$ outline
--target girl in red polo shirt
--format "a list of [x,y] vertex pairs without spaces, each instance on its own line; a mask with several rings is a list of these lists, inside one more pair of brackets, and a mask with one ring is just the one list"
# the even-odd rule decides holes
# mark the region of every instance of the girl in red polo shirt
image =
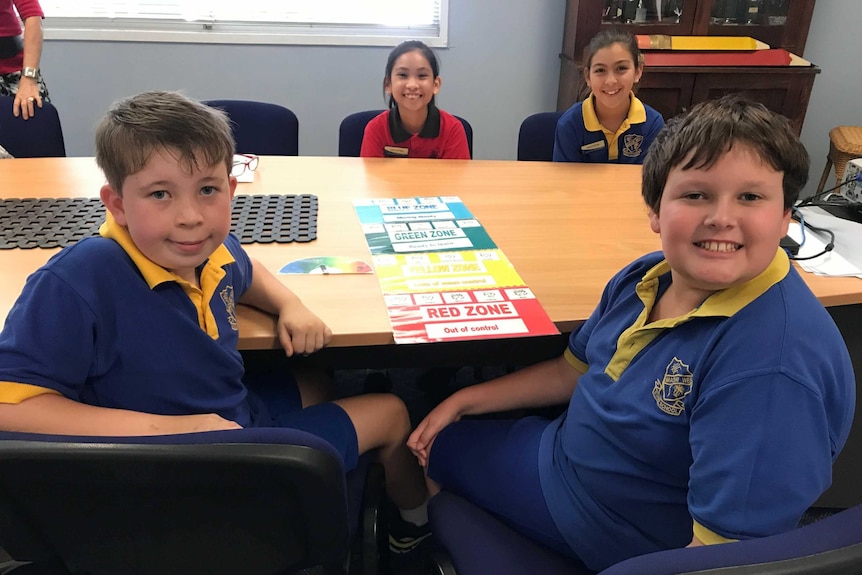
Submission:
[[464,127],[459,119],[435,106],[435,97],[441,86],[438,61],[432,50],[421,41],[406,41],[395,47],[388,57],[383,84],[385,94],[389,94],[389,109],[372,119],[366,126],[360,153],[360,157],[400,157],[454,159],[470,159],[470,152]]

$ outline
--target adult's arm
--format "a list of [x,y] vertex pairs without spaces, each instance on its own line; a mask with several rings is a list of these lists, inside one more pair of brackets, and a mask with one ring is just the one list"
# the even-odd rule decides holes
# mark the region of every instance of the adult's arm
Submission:
[[[43,40],[42,21],[41,16],[31,16],[24,19],[24,34],[23,67],[39,69]],[[13,104],[13,113],[16,117],[20,115],[26,120],[34,115],[36,106],[41,108],[43,104],[39,91],[39,86],[36,78],[24,77],[23,70]]]

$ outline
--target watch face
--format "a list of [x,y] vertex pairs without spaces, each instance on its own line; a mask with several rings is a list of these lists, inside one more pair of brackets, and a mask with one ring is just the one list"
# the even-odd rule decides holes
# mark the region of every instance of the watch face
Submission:
[[23,77],[36,78],[38,70],[34,68],[24,68],[24,69],[22,73]]

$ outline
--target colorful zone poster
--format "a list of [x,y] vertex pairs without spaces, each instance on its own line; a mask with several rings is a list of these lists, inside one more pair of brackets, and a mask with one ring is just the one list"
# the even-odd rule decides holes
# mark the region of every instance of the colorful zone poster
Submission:
[[509,261],[457,196],[397,199],[357,200],[354,205],[371,251],[373,263],[383,292],[396,343],[418,343],[559,334],[557,328]]
[[485,288],[518,286],[524,283],[510,262],[499,249],[492,250],[470,250],[455,252],[442,252],[411,254],[385,254],[372,257],[382,290],[385,294],[430,291],[447,291]]
[[386,303],[396,343],[412,343],[512,337],[527,335],[543,335],[560,333],[503,252],[490,250],[412,254],[376,255],[373,259]]
[[415,343],[516,337],[530,335],[549,335],[559,333],[534,295],[525,285],[516,287],[495,289],[391,294],[384,295],[396,343]]
[[372,255],[380,254],[434,252],[480,249],[492,249],[496,246],[482,225],[477,221],[457,196],[426,197],[355,200],[354,205]]

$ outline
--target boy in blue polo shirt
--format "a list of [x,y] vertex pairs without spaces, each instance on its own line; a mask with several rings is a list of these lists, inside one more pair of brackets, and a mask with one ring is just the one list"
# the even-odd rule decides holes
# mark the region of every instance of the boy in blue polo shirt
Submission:
[[87,238],[61,251],[29,278],[0,335],[0,429],[51,434],[117,436],[173,434],[246,427],[280,426],[304,429],[329,441],[341,452],[346,470],[355,466],[358,454],[376,448],[386,471],[388,495],[416,523],[421,523],[427,493],[420,467],[404,443],[411,427],[405,405],[394,395],[364,395],[301,408],[291,376],[285,373],[281,388],[265,401],[247,388],[242,360],[238,350],[237,302],[248,304],[277,316],[280,342],[288,355],[313,353],[329,343],[331,330],[259,262],[250,259],[230,230],[232,198],[238,181],[231,174],[234,145],[226,115],[174,92],[149,92],[118,102],[96,128],[96,160],[108,180],[99,193],[108,213],[98,238]]
[[[433,481],[491,511],[522,533],[598,570],[630,557],[659,550],[766,536],[795,528],[801,515],[831,483],[831,467],[849,434],[855,402],[855,380],[846,346],[831,318],[792,267],[779,242],[788,229],[792,207],[808,177],[808,155],[785,119],[757,104],[732,96],[699,104],[685,117],[671,121],[650,149],[643,167],[643,191],[652,230],[661,235],[663,251],[639,258],[610,280],[594,313],[571,337],[564,356],[453,394],[430,413],[407,441]],[[534,416],[515,421],[460,420],[465,415],[566,403],[569,408],[554,421]]]

